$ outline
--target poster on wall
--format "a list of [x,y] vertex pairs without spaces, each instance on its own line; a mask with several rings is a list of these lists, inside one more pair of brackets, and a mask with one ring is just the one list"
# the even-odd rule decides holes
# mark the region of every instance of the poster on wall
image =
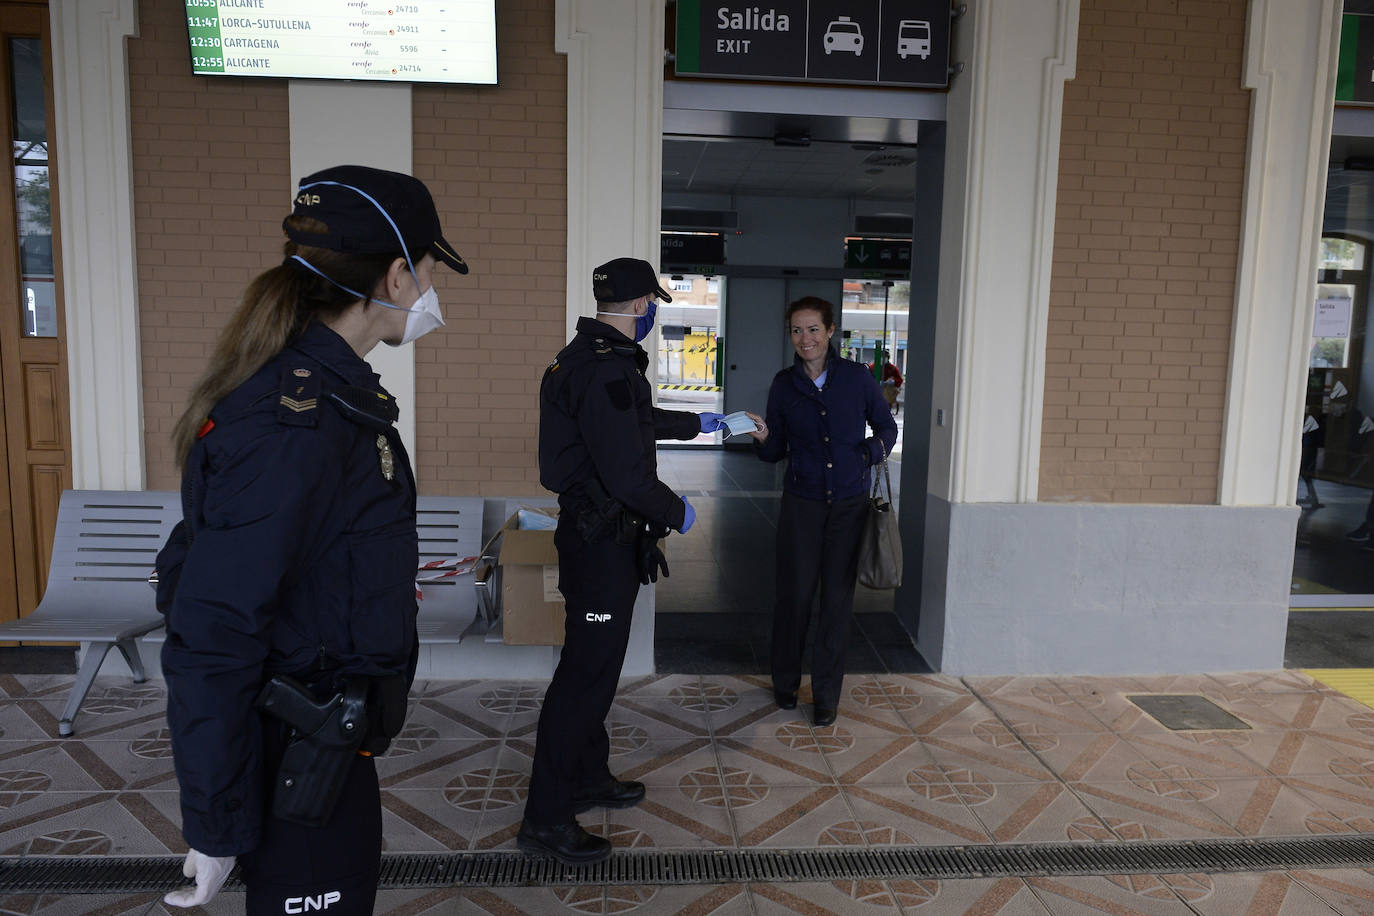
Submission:
[[200,75],[344,79],[479,84],[497,83],[496,57],[495,0],[410,0],[406,3],[383,0],[184,0],[193,73]]

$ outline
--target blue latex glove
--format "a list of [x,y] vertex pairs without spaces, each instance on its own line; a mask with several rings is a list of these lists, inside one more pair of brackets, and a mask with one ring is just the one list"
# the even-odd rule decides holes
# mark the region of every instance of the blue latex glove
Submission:
[[692,526],[696,519],[696,512],[686,497],[681,497],[684,504],[685,513],[683,523],[679,530],[680,532],[685,534]]
[[723,418],[724,414],[711,412],[704,412],[698,415],[700,424],[700,432],[705,433],[714,432],[724,427]]

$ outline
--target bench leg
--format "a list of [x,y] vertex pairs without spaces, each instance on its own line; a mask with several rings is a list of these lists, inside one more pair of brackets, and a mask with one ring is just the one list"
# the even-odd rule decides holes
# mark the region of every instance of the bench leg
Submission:
[[74,733],[73,721],[92,684],[95,677],[113,643],[106,641],[101,642],[92,642],[88,648],[80,666],[77,677],[59,723],[59,736],[68,737]]
[[116,643],[133,675],[134,682],[140,684],[146,682],[146,677],[136,640],[132,638],[125,638],[116,642]]

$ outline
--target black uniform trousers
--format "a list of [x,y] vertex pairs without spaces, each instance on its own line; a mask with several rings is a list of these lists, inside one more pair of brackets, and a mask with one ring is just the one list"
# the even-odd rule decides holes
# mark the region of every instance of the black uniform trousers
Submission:
[[[382,840],[380,792],[373,758],[357,755],[329,822],[320,828],[307,827],[265,815],[259,847],[237,858],[246,891],[246,913],[250,916],[319,912],[332,916],[369,916],[373,913],[379,875]],[[284,729],[277,720],[263,717],[265,780],[269,786],[266,798],[270,806],[270,787],[285,747]]]
[[812,690],[816,706],[837,709],[841,692],[857,574],[859,548],[868,506],[866,494],[831,502],[801,498],[784,492],[777,528],[776,551],[776,603],[773,616],[771,670],[774,689],[783,692],[796,692],[800,685],[803,657],[812,607],[818,583],[820,587],[819,619],[812,651]]
[[554,537],[559,557],[559,588],[565,599],[565,640],[558,664],[541,706],[525,821],[538,826],[553,826],[574,821],[573,794],[581,789],[601,786],[612,777],[608,764],[610,745],[604,722],[612,705],[628,644],[633,608],[640,584],[634,547],[617,544],[609,533],[588,545],[577,532],[574,513],[562,512]]

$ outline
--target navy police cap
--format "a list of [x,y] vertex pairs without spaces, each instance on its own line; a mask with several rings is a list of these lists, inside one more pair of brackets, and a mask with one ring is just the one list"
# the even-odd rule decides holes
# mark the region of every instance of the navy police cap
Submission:
[[594,268],[593,277],[593,297],[599,302],[624,302],[652,294],[665,302],[672,302],[671,296],[659,285],[657,272],[649,262],[632,258],[618,258]]
[[428,188],[418,179],[402,173],[355,165],[342,165],[319,171],[300,180],[291,216],[308,217],[325,225],[325,232],[306,232],[283,223],[287,236],[298,244],[353,254],[386,254],[400,250],[398,235],[413,262],[428,252],[460,273],[468,274],[468,266],[442,235],[438,213]]

